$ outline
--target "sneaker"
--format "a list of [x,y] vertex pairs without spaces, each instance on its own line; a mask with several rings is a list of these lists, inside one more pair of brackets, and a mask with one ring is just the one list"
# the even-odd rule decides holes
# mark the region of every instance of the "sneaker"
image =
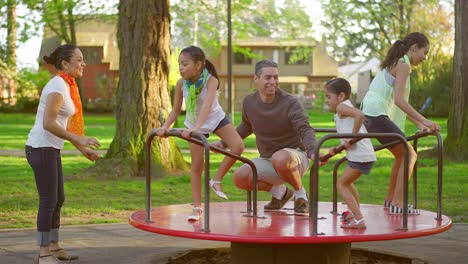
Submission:
[[346,225],[349,224],[352,219],[354,219],[354,217],[351,211],[346,211],[342,213],[340,218],[342,225]]
[[300,214],[305,214],[309,213],[309,201],[304,199],[305,198],[297,198],[299,199],[295,199],[294,204],[294,209],[295,213]]
[[366,229],[366,227],[365,223],[364,218],[359,219],[361,220],[355,220],[357,219],[353,218],[349,222],[341,225],[340,227],[346,229]]
[[[398,207],[394,205],[390,205],[388,214],[394,215],[403,214],[403,208]],[[419,215],[420,213],[420,211],[419,210],[412,207],[408,206],[408,215]]]
[[203,211],[200,207],[193,207],[192,212],[192,214],[187,217],[187,220],[190,221],[199,221],[201,219]]
[[272,197],[270,202],[266,205],[264,206],[264,210],[279,210],[290,200],[293,195],[293,191],[286,187],[286,191],[281,200]]

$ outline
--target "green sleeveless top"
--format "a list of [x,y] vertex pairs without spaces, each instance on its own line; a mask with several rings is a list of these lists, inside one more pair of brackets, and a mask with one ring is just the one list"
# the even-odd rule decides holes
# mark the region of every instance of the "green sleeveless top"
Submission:
[[[406,116],[406,113],[401,110],[394,102],[394,89],[395,77],[391,75],[387,68],[380,71],[373,79],[365,96],[361,104],[361,109],[364,114],[370,116],[386,115],[404,132]],[[408,101],[410,92],[410,79],[408,75],[405,86],[404,99]],[[409,56],[405,55],[399,60],[402,60],[410,66]]]

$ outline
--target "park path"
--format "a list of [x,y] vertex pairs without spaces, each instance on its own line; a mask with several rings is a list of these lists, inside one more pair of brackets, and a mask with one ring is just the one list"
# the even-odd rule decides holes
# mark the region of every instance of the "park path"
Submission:
[[[22,157],[26,156],[24,150],[10,150],[0,149],[0,156],[7,156]],[[64,155],[80,155],[81,153],[77,150],[61,150],[61,154]],[[246,153],[258,153],[257,149],[250,148],[243,151]],[[100,152],[101,157],[105,155],[107,150],[98,150],[99,154]],[[190,151],[187,149],[182,149],[180,150],[184,153],[188,153]]]

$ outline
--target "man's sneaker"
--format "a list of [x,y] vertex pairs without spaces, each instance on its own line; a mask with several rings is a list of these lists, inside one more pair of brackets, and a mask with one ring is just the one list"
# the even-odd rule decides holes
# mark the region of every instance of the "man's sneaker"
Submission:
[[273,210],[278,210],[282,208],[291,198],[293,195],[293,191],[286,187],[286,191],[281,200],[272,197],[270,202],[264,206],[264,210],[268,210],[266,211]]
[[308,201],[303,198],[297,198],[299,199],[295,199],[294,204],[294,210],[296,214],[305,214],[309,213],[309,201]]

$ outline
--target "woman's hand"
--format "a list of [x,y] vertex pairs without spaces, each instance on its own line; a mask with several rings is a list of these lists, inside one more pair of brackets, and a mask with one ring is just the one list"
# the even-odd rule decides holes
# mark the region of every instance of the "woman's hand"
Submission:
[[[434,122],[427,119],[424,119],[422,123],[422,125],[426,128],[430,130],[430,132],[436,132],[440,131],[440,125]],[[421,130],[421,127],[420,128]],[[424,132],[424,129],[423,130]]]
[[98,148],[101,146],[98,140],[95,138],[83,136],[79,136],[78,140],[77,141],[77,145],[84,147],[93,148],[91,149]]
[[83,147],[79,148],[79,150],[87,159],[93,162],[97,160],[100,156],[98,152],[95,150],[88,147]]

